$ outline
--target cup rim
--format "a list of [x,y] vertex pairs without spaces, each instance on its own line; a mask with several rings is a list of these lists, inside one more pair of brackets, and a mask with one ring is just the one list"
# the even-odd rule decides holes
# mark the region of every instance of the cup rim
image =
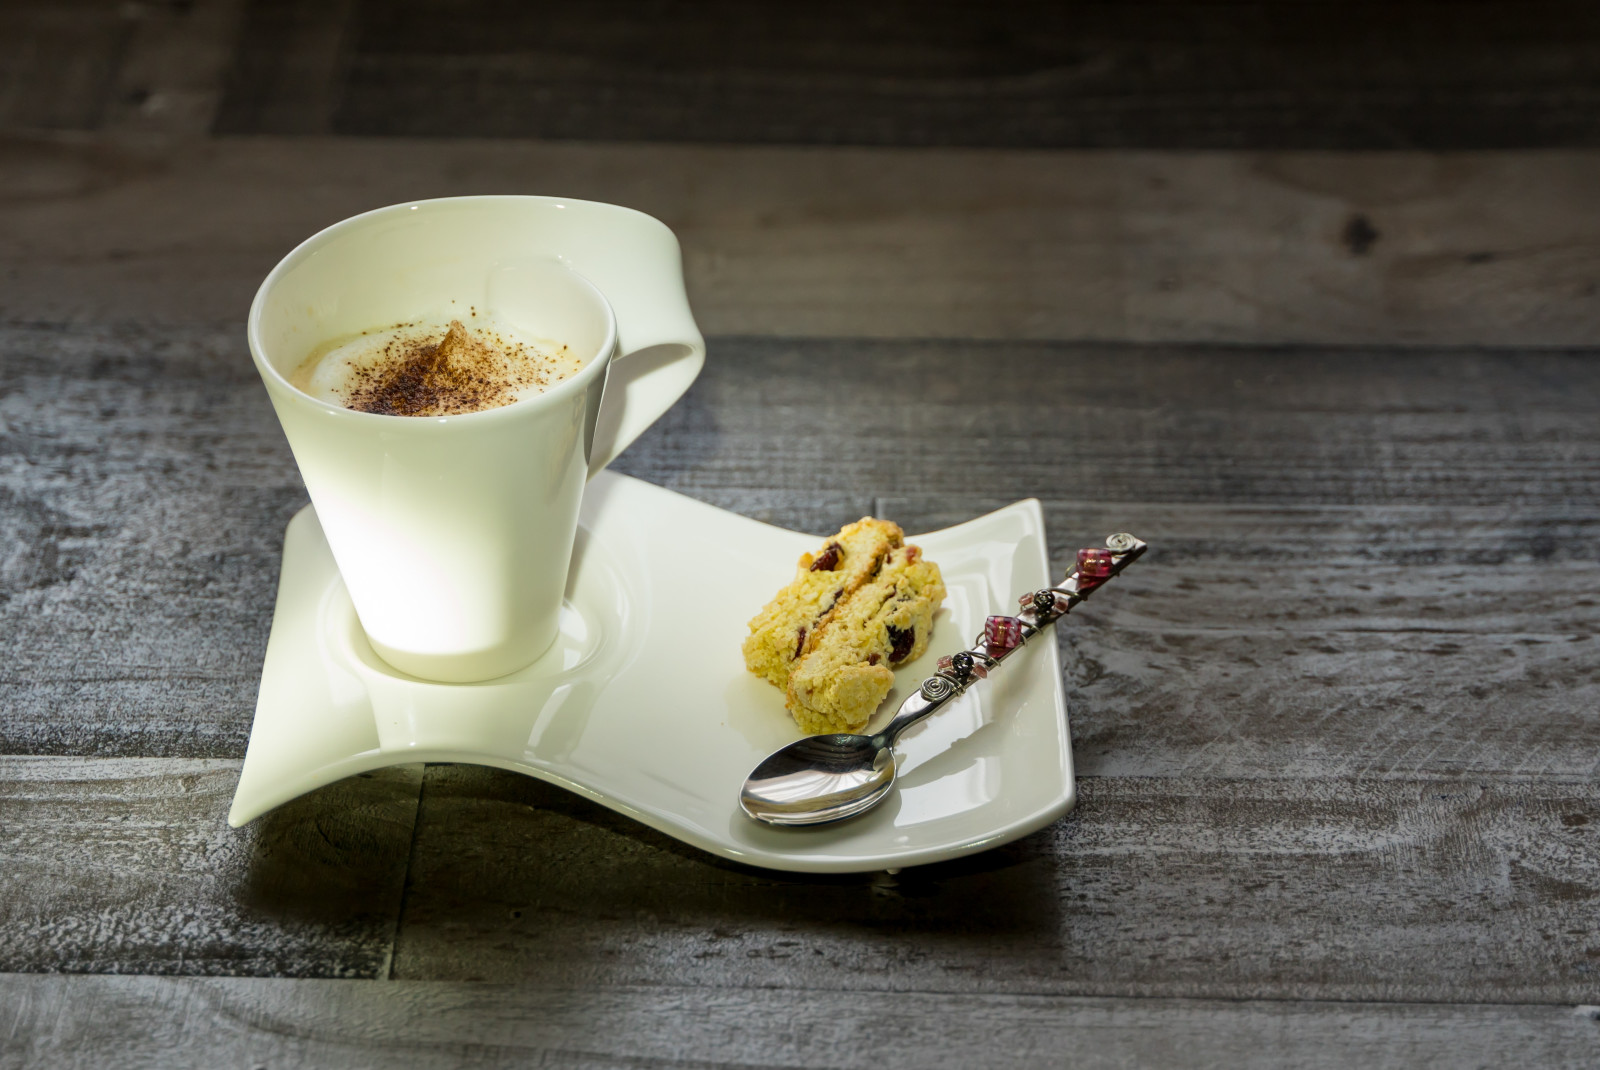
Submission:
[[588,389],[594,377],[607,367],[617,348],[618,328],[615,312],[606,296],[593,282],[558,255],[546,258],[559,266],[594,294],[606,318],[606,333],[595,355],[576,373],[545,392],[494,408],[466,413],[424,417],[362,412],[317,398],[297,388],[264,356],[259,329],[267,294],[279,278],[344,230],[355,229],[376,217],[435,206],[485,201],[537,202],[560,207],[570,204],[596,205],[649,217],[630,208],[568,198],[526,195],[479,195],[407,201],[372,209],[333,223],[301,241],[275,265],[258,287],[247,318],[247,341],[254,363],[262,377],[299,401],[341,419],[378,420],[388,429],[397,430],[406,426],[435,426],[465,422],[481,424],[496,419],[510,419],[512,413],[523,413],[544,403],[554,405],[571,395]]

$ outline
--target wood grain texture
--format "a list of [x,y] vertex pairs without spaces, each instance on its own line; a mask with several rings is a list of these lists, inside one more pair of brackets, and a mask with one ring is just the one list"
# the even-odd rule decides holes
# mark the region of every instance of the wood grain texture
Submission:
[[[1583,3],[1174,3],[1123,5],[1006,0],[990,4],[814,1],[803,5],[610,0],[571,7],[530,7],[501,0],[366,2],[335,19],[310,0],[254,3],[218,129],[228,133],[319,133],[833,144],[1193,148],[1481,148],[1600,144],[1593,106],[1599,95],[1600,19]],[[329,22],[343,32],[333,79],[310,79],[315,96],[294,76],[306,25]]]
[[111,4],[134,25],[119,65],[102,129],[124,136],[176,138],[202,136],[210,130],[222,100],[223,78],[231,65],[245,5],[244,0],[172,0],[162,3]]
[[1589,923],[1600,895],[1600,800],[1592,781],[1515,778],[1349,779],[1083,778],[1075,814],[1035,836],[981,855],[888,876],[806,878],[728,865],[571,794],[519,775],[469,766],[428,766],[419,807],[415,767],[350,779],[288,805],[244,832],[222,825],[237,763],[166,760],[0,759],[5,865],[0,877],[0,967],[25,971],[376,977],[527,982],[585,992],[623,985],[1044,995],[1588,1002],[1596,990],[1600,937]]
[[27,331],[0,342],[0,404],[4,550],[0,604],[5,668],[0,670],[0,740],[10,753],[243,756],[274,599],[283,525],[306,500],[292,462],[240,340],[228,331],[171,335]]
[[[342,56],[348,44],[350,22],[355,5],[351,0],[331,0],[307,4],[270,1],[249,3],[226,74],[226,90],[212,125],[224,132],[249,132],[242,128],[253,124],[263,131],[328,131],[331,127],[341,94]],[[453,21],[460,13],[446,15],[444,21]]]
[[581,992],[543,987],[356,981],[27,976],[0,974],[0,1069],[112,1066],[169,1070],[231,1066],[336,1066],[350,1070],[524,1067],[905,1067],[936,1068],[1069,1066],[1097,1070],[1134,1066],[1276,1068],[1455,1068],[1512,1064],[1557,1068],[1589,1066],[1598,1027],[1595,1007],[1085,999],[915,993],[808,993],[798,1003],[789,991],[703,990],[680,986],[616,987]]
[[1600,332],[1600,153],[1201,153],[920,151],[256,138],[182,144],[10,137],[0,150],[0,322],[241,323],[258,283],[282,255],[314,231],[353,214],[410,198],[491,192],[555,194],[627,204],[658,216],[679,233],[696,317],[706,333],[802,337],[953,337],[1355,344],[1589,346]]
[[[1593,607],[1600,598],[1600,424],[1594,413],[1600,367],[1586,354],[1399,353],[712,339],[712,360],[689,396],[618,461],[619,469],[766,521],[820,533],[873,511],[920,530],[959,522],[1022,496],[1044,497],[1058,566],[1082,543],[1126,526],[1157,546],[1147,563],[1061,629],[1079,757],[1086,774],[1246,776],[1513,772],[1592,776],[1600,747]],[[244,751],[271,611],[284,523],[305,501],[294,464],[233,330],[126,328],[112,330],[13,328],[0,331],[0,547],[0,749],[14,753],[239,757]],[[828,384],[850,379],[891,404],[834,400]]]
[[118,68],[135,31],[137,5],[121,4],[105,0],[77,0],[73,2],[42,2],[0,4],[0,36],[7,44],[0,65],[0,129],[72,130],[81,132],[101,127],[112,106]]
[[0,757],[0,970],[77,972],[386,977],[420,782],[420,767],[399,767],[347,779],[287,804],[244,830],[229,829],[225,818],[240,766],[237,761]]
[[632,453],[624,470],[681,491],[707,484],[816,490],[855,485],[907,497],[941,496],[967,488],[1006,488],[1006,496],[1174,503],[1496,506],[1532,509],[1595,505],[1600,448],[1596,414],[1600,366],[1584,354],[1133,347],[941,342],[794,341],[723,340],[695,389],[653,428],[653,448]]
[[813,991],[938,992],[1186,997],[1586,1002],[1600,987],[1600,934],[1590,922],[1600,894],[1600,796],[1591,780],[1104,778],[1081,778],[1079,808],[1040,834],[968,859],[888,875],[819,878],[755,871],[720,862],[576,797],[516,774],[464,766],[429,766],[393,964],[396,978],[513,981],[584,989],[623,984],[676,984]]
[[[1153,545],[1140,565],[1058,627],[1078,771],[1089,776],[1382,776],[1419,772],[1471,775],[1495,771],[1590,778],[1600,771],[1600,660],[1596,656],[1595,606],[1600,603],[1600,511],[1573,501],[1568,507],[1378,505],[1265,507],[1051,500],[1044,505],[1056,574],[1065,574],[1079,546],[1095,545],[1113,530],[1134,530]],[[997,499],[890,497],[879,501],[879,512],[920,531],[957,523],[1007,503]]]
[[194,137],[208,132],[220,104],[223,75],[232,62],[243,0],[76,0],[52,2],[9,1],[0,5],[0,37],[7,45],[0,57],[0,130],[109,131],[135,136]]

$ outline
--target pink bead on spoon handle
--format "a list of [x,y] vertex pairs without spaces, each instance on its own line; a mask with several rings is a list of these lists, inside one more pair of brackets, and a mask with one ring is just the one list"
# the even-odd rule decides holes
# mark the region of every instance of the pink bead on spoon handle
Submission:
[[1017,616],[990,616],[971,648],[940,658],[936,674],[924,680],[883,730],[871,736],[843,733],[812,736],[792,743],[764,759],[746,779],[740,794],[741,807],[753,819],[774,826],[809,826],[835,822],[865,812],[887,796],[896,778],[893,743],[904,730],[931,715],[987,675],[1027,641],[1045,630],[1146,551],[1147,544],[1126,532],[1109,536],[1105,547],[1079,550],[1075,567],[1060,585],[1022,595]]

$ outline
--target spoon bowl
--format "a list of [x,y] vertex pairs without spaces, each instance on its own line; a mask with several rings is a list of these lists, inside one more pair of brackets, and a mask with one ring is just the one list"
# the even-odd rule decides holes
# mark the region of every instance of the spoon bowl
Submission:
[[891,790],[897,772],[891,745],[884,737],[840,733],[806,737],[784,747],[763,760],[748,777],[740,793],[740,805],[751,818],[773,825],[813,825],[842,820],[872,807]]

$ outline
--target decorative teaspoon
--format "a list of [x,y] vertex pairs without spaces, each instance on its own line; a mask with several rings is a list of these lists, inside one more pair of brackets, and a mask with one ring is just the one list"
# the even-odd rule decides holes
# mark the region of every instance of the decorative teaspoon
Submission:
[[1116,533],[1106,539],[1106,549],[1082,549],[1063,584],[1022,595],[1017,616],[990,616],[972,648],[939,659],[937,672],[908,697],[888,725],[875,735],[841,733],[810,736],[785,746],[758,764],[741,787],[740,806],[753,819],[774,826],[809,826],[835,822],[861,814],[879,803],[893,787],[897,770],[892,746],[901,734],[964,693],[1030,639],[1044,631],[1145,552],[1148,544],[1128,533]]

